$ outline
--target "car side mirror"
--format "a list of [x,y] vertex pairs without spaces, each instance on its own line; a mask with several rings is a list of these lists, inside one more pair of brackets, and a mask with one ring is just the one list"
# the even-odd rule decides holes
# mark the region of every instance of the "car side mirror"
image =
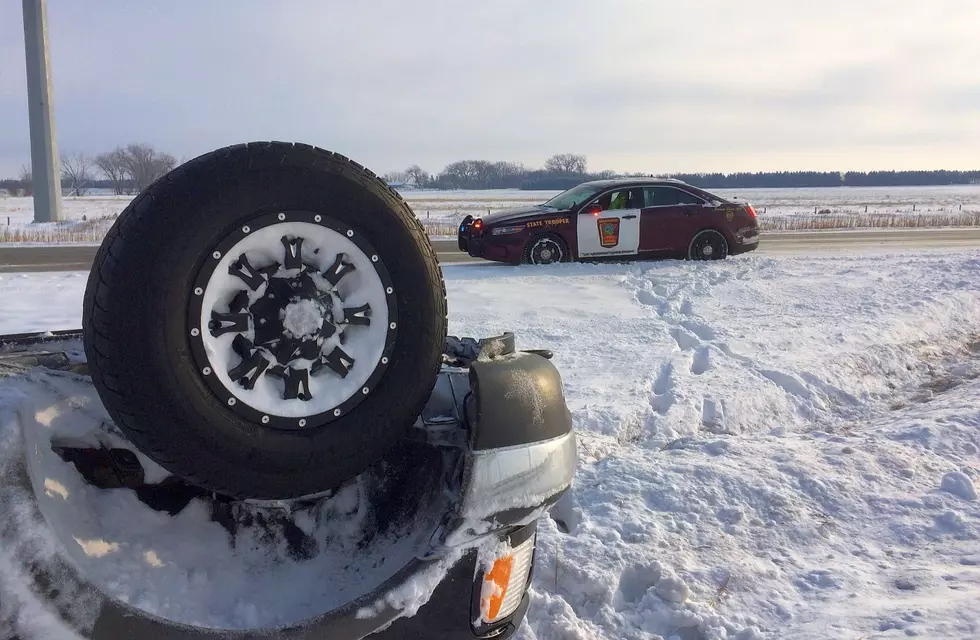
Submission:
[[585,213],[590,214],[594,216],[598,216],[602,211],[601,206],[597,204],[594,204],[587,207],[582,211]]

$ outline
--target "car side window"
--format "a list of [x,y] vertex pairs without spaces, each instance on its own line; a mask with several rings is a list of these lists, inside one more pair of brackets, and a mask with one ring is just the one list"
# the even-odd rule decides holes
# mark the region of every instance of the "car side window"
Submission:
[[674,189],[678,195],[678,200],[677,204],[682,205],[696,205],[703,204],[703,200],[691,193],[678,189]]
[[601,210],[616,210],[639,209],[643,208],[645,199],[643,190],[639,188],[625,188],[621,189],[616,189],[601,196],[595,202],[600,206]]
[[694,195],[682,190],[668,186],[644,187],[645,205],[643,206],[650,207],[673,206],[680,205],[700,204],[703,202]]
[[644,187],[645,203],[646,207],[672,206],[678,204],[678,190],[667,187],[658,186],[656,187]]

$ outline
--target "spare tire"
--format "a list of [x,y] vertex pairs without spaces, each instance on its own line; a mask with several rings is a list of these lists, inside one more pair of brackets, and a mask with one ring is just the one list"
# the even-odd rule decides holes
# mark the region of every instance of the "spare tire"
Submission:
[[417,418],[437,379],[446,332],[445,288],[437,258],[422,225],[405,202],[376,175],[343,156],[306,145],[273,142],[243,144],[210,152],[171,171],[140,193],[120,215],[100,247],[87,284],[83,313],[84,343],[94,385],[112,418],[138,448],[167,470],[209,490],[237,498],[287,499],[329,491],[378,461]]

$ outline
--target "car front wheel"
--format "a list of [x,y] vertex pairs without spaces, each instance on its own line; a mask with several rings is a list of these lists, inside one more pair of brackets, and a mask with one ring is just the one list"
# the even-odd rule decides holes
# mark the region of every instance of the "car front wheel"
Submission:
[[568,261],[569,253],[567,245],[561,237],[552,233],[546,233],[534,237],[527,243],[522,261],[527,264],[545,265]]

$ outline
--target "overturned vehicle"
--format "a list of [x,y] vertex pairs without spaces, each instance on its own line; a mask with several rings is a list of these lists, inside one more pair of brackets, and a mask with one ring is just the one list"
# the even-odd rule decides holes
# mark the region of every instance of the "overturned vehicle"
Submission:
[[575,439],[560,377],[547,350],[520,350],[513,332],[481,339],[447,337],[445,289],[436,256],[418,220],[400,197],[372,173],[338,154],[294,143],[249,143],[212,152],[180,166],[138,195],[116,221],[97,254],[85,293],[82,331],[0,337],[0,391],[17,409],[0,413],[0,639],[245,638],[508,638],[515,634],[527,612],[538,521],[570,486],[576,466]]

